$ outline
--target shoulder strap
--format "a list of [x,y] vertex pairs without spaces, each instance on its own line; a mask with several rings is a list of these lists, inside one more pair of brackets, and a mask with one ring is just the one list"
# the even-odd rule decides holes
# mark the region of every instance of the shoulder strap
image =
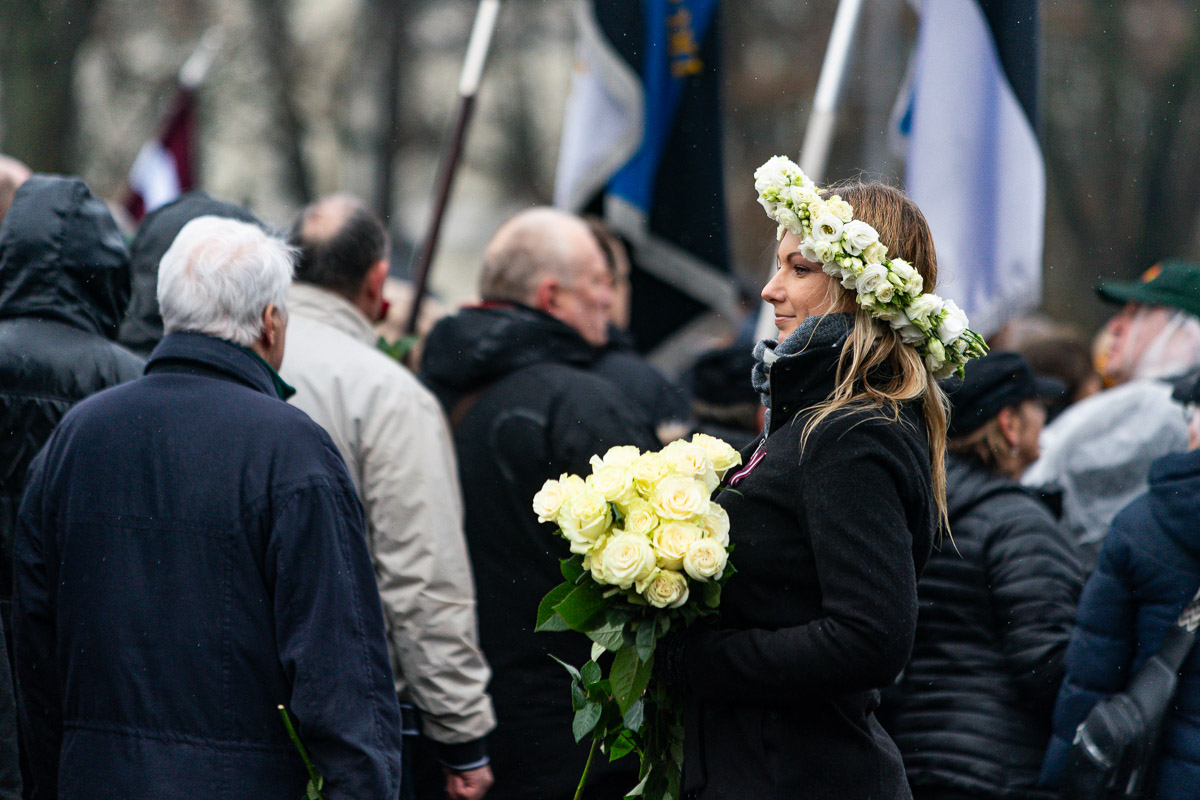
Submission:
[[1187,658],[1196,638],[1197,630],[1200,626],[1200,590],[1186,606],[1185,606],[1175,624],[1169,628],[1158,654],[1172,671],[1177,673],[1183,662]]

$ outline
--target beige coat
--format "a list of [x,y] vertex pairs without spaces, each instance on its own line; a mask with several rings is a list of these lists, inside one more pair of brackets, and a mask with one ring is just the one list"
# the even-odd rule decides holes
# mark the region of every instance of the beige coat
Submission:
[[371,551],[388,628],[392,661],[398,695],[422,711],[426,736],[447,745],[479,739],[495,727],[495,714],[485,689],[491,673],[478,644],[475,591],[462,529],[463,513],[456,462],[449,430],[437,401],[410,372],[375,347],[376,336],[364,315],[345,298],[312,285],[294,284],[289,293],[285,356],[280,375],[297,390],[291,401],[327,430],[344,458],[365,506]]

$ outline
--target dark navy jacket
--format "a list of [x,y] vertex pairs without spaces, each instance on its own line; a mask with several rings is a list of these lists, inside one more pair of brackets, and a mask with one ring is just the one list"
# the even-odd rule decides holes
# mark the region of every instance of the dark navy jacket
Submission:
[[[1200,587],[1200,450],[1161,457],[1150,467],[1148,492],[1127,506],[1113,521],[1096,569],[1085,586],[1066,658],[1067,675],[1054,710],[1054,729],[1043,771],[1043,781],[1054,786],[1059,781],[1075,730],[1098,700],[1125,688],[1131,675],[1158,649],[1168,627]],[[1195,799],[1200,782],[1200,647],[1194,648],[1185,662],[1164,735],[1164,747],[1154,799],[1167,800]]]
[[306,415],[278,399],[269,367],[248,350],[197,333],[168,335],[152,355],[143,378],[94,395],[68,413],[32,466],[20,512],[15,557],[15,634],[23,726],[29,745],[36,798],[300,798],[307,778],[276,709],[289,708],[332,798],[396,798],[399,790],[399,714],[386,650],[382,614],[365,540],[362,510],[341,458],[327,434]]

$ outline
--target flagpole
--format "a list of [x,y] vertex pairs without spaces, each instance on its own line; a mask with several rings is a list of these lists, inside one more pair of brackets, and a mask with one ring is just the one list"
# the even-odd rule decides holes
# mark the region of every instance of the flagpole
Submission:
[[[816,183],[823,184],[830,150],[835,130],[838,106],[857,27],[861,16],[863,0],[839,0],[825,56],[819,77],[799,159],[800,168]],[[755,336],[759,339],[769,337],[775,331],[773,307],[765,302],[761,308]]]
[[461,157],[466,134],[473,112],[476,98],[499,13],[501,0],[481,0],[469,39],[458,89],[459,100],[454,127],[440,163],[432,213],[414,267],[414,283],[412,304],[405,327],[406,334],[414,334],[416,326],[451,189]]

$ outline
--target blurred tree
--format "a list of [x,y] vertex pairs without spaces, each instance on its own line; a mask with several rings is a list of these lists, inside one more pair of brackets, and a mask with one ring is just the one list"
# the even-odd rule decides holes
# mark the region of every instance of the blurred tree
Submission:
[[4,0],[0,5],[0,75],[4,79],[0,97],[0,148],[25,162],[36,171],[65,173],[72,171],[71,146],[75,128],[74,70],[76,54],[91,31],[93,19],[100,0]]

